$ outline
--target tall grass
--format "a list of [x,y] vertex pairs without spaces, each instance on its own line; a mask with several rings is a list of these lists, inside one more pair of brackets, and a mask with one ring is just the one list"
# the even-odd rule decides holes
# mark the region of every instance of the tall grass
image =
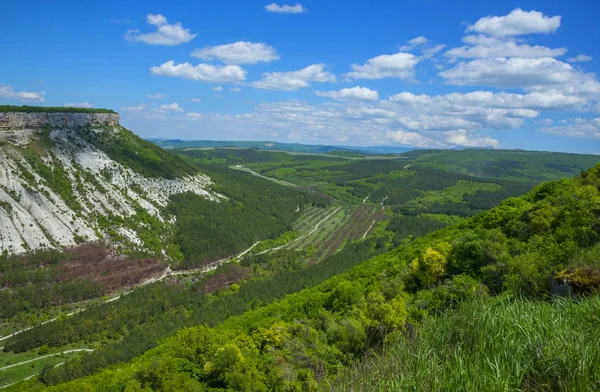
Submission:
[[425,321],[413,338],[402,337],[391,343],[386,351],[346,370],[334,380],[329,381],[327,388],[338,391],[583,391],[600,391],[600,296],[596,296],[580,301],[558,300],[551,302],[538,302],[505,298],[482,299],[462,304],[458,309],[444,316]]

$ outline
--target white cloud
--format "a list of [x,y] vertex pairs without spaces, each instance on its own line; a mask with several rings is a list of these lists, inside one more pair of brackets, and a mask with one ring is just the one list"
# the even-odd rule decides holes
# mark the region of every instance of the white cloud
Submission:
[[237,65],[215,66],[202,63],[194,66],[189,63],[176,64],[171,60],[159,66],[153,66],[150,70],[153,75],[181,78],[210,83],[216,83],[239,82],[245,80],[246,75],[246,71]]
[[315,95],[319,96],[332,98],[338,100],[354,99],[376,101],[378,100],[378,91],[368,89],[368,88],[356,86],[351,88],[344,88],[338,91],[317,91]]
[[197,121],[201,119],[202,119],[202,115],[199,113],[193,112],[189,112],[191,113],[187,113],[186,116],[188,120]]
[[566,86],[578,81],[592,80],[594,76],[583,74],[577,71],[570,65],[552,58],[491,58],[487,59],[479,59],[468,62],[461,62],[451,69],[438,73],[442,78],[446,79],[448,84],[457,85],[479,85],[503,88],[513,88],[530,89]]
[[567,61],[571,63],[576,62],[587,62],[593,60],[592,56],[585,55],[581,55],[581,54],[575,57],[568,58]]
[[413,146],[422,148],[441,147],[442,145],[441,143],[436,141],[429,137],[420,134],[416,132],[400,130],[394,131],[387,131],[386,134],[387,138],[392,140],[396,143],[402,145],[409,146]]
[[461,106],[500,108],[512,108],[542,110],[570,110],[583,108],[586,104],[586,100],[580,97],[568,95],[557,92],[533,92],[526,94],[521,94],[501,92],[496,93],[488,91],[475,91],[467,93],[452,93],[444,95],[433,96],[423,95],[415,95],[409,92],[403,92],[389,97],[390,101],[406,105],[424,105],[435,106],[455,111]]
[[469,135],[468,131],[461,129],[450,131],[444,133],[444,140],[447,144],[456,146],[469,147],[491,147],[496,148],[500,146],[500,144],[497,140],[490,137],[473,137]]
[[212,87],[211,90],[216,92],[220,92],[224,90],[223,89],[221,86],[215,86],[217,87]]
[[96,105],[86,102],[82,102],[78,103],[67,103],[62,106],[66,107],[85,108],[92,108]]
[[196,103],[202,102],[201,101],[201,99],[199,98],[193,98],[189,101]]
[[419,58],[414,55],[409,53],[400,52],[393,55],[381,55],[370,59],[363,65],[354,64],[351,66],[353,71],[346,74],[345,77],[348,79],[379,79],[389,77],[404,79],[412,79],[414,76],[414,67],[419,62]]
[[542,46],[531,46],[527,44],[518,43],[514,40],[510,39],[502,39],[481,35],[470,35],[463,38],[463,40],[468,46],[453,48],[447,51],[443,56],[454,58],[485,58],[508,57],[554,57],[561,56],[567,52],[567,48],[550,48]]
[[459,129],[442,132],[427,132],[427,134],[421,132],[407,131],[403,130],[387,131],[385,135],[387,138],[392,140],[397,144],[422,148],[435,148],[460,147],[491,147],[496,148],[500,146],[497,140],[490,137],[485,137],[471,136],[469,132],[463,129]]
[[423,36],[420,36],[407,41],[406,40],[406,45],[400,47],[400,51],[409,51],[413,49],[418,46],[426,44],[430,41],[429,40]]
[[228,91],[235,92],[241,92],[241,88],[232,88]]
[[158,109],[158,110],[166,112],[168,111],[183,112],[183,109],[179,107],[180,106],[176,103],[171,103],[173,104],[167,104],[161,105]]
[[408,44],[413,45],[419,45],[424,44],[428,42],[428,39],[423,36],[420,36],[407,41]]
[[282,102],[264,103],[257,106],[253,112],[239,115],[210,115],[207,124],[214,122],[217,129],[238,129],[243,126],[246,132],[287,132],[291,140],[320,143],[341,140],[361,144],[387,144],[390,139],[385,136],[386,131],[400,129],[404,132],[413,132],[406,135],[411,145],[438,147],[459,146],[486,147],[499,145],[492,139],[477,133],[488,128],[517,128],[524,124],[522,117],[513,117],[520,115],[534,116],[534,112],[520,113],[520,109],[513,109],[514,113],[507,109],[463,109],[461,113],[453,113],[454,109],[446,111],[442,108],[430,107],[421,111],[417,106],[408,107],[387,101],[368,103],[357,101],[333,102],[317,105],[312,105],[297,101],[286,101]]
[[385,135],[388,138],[401,145],[423,148],[437,148],[460,147],[491,147],[496,148],[500,146],[498,140],[488,137],[483,137],[473,136],[467,131],[463,129],[441,132],[426,132],[428,133],[401,130],[391,131],[387,131]]
[[535,122],[540,125],[549,126],[554,124],[554,120],[546,118],[544,119],[542,119]]
[[261,62],[269,62],[280,59],[275,48],[264,43],[240,41],[234,43],[197,49],[192,52],[192,56],[208,61],[215,58],[226,64],[255,64]]
[[23,91],[19,92],[15,92],[11,86],[5,85],[0,84],[0,99],[4,98],[5,99],[11,99],[20,101],[31,102],[44,102],[44,97],[45,93],[44,91],[36,92],[27,92]]
[[303,7],[299,2],[294,5],[279,5],[275,3],[272,3],[264,7],[267,12],[280,13],[297,14],[307,12],[306,8]]
[[149,98],[152,99],[164,99],[165,97],[165,95],[161,94],[157,92],[158,93],[145,95]]
[[325,71],[325,64],[314,64],[297,71],[285,72],[270,72],[264,73],[262,79],[251,83],[253,87],[261,89],[266,89],[290,91],[294,91],[300,88],[310,87],[310,82],[334,82],[336,79],[335,75]]
[[152,45],[163,45],[170,46],[177,45],[191,41],[196,35],[191,33],[189,29],[185,29],[180,22],[173,24],[168,24],[166,17],[160,15],[148,14],[146,19],[149,24],[157,27],[157,31],[150,33],[141,33],[138,29],[130,30],[125,33],[125,39],[130,41],[143,42]]
[[135,106],[121,107],[120,110],[123,111],[140,111],[144,110],[147,106],[147,104],[143,103],[141,105]]
[[563,136],[583,138],[592,138],[596,139],[600,138],[600,117],[588,119],[580,118],[576,118],[560,121],[560,125],[549,127],[540,128],[541,132]]
[[557,16],[549,17],[537,11],[531,11],[527,12],[517,8],[509,14],[505,16],[489,16],[481,18],[473,25],[468,26],[467,31],[473,31],[499,37],[513,36],[538,33],[550,33],[556,31],[560,26],[561,20],[561,16]]

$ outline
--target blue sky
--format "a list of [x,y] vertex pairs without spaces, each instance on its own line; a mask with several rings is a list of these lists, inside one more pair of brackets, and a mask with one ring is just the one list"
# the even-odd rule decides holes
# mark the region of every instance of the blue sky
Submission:
[[190,139],[253,140],[354,145],[395,145],[442,148],[469,147],[516,148],[600,154],[600,83],[597,76],[600,53],[599,3],[592,1],[386,1],[370,2],[314,1],[289,2],[251,1],[206,2],[200,1],[23,1],[4,7],[0,53],[0,104],[105,107],[120,111],[122,124],[141,136]]

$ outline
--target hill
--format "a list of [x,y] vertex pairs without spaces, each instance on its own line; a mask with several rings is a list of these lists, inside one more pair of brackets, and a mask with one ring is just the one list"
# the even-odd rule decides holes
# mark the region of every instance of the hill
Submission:
[[[589,332],[598,318],[588,311],[598,303],[594,294],[600,287],[597,257],[600,244],[600,164],[572,179],[542,184],[520,198],[508,198],[497,207],[377,256],[346,272],[277,302],[226,320],[210,328],[203,326],[183,329],[156,348],[128,363],[117,364],[92,376],[50,388],[55,390],[96,388],[101,385],[107,390],[150,388],[154,389],[315,390],[332,380],[343,369],[363,359],[366,353],[397,345],[406,352],[404,365],[406,385],[418,385],[417,373],[428,377],[426,385],[466,390],[469,385],[494,390],[495,380],[502,380],[507,389],[550,388],[561,390],[594,390],[600,381],[595,370],[600,353],[597,345],[581,345],[592,337]],[[40,378],[49,385],[86,375],[105,353],[93,353],[83,362],[69,362],[63,366],[46,370]],[[451,367],[436,381],[427,356],[436,345],[444,345],[448,356],[436,360],[460,364],[460,375]],[[478,362],[466,361],[465,355],[483,350],[489,361]],[[381,385],[393,386],[394,369],[386,370]],[[506,340],[494,343],[498,349],[484,347],[494,332]],[[557,295],[570,295],[579,298],[567,305],[553,298]],[[526,315],[532,320],[507,324],[503,317],[521,317]],[[449,320],[436,326],[434,319],[445,315]],[[366,245],[376,247],[368,238],[377,238],[382,232],[367,238]],[[552,331],[552,320],[559,320],[560,327]],[[569,339],[564,339],[559,332],[568,330]],[[221,298],[235,298],[235,292]],[[347,385],[342,377],[339,386]]]

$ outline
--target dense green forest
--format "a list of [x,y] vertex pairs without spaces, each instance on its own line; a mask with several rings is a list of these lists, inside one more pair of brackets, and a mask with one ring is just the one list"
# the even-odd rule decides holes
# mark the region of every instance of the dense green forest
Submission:
[[[271,304],[225,320],[221,323],[182,329],[159,346],[129,363],[117,364],[91,376],[55,386],[52,390],[139,390],[144,387],[159,390],[201,390],[205,388],[239,390],[314,390],[329,385],[343,390],[347,383],[378,360],[375,356],[360,367],[352,368],[370,352],[383,352],[382,361],[391,360],[382,372],[381,386],[395,385],[393,364],[407,368],[404,376],[408,385],[468,390],[473,387],[505,386],[499,390],[514,389],[596,390],[599,384],[598,370],[600,353],[596,344],[590,328],[597,323],[597,297],[595,293],[600,287],[598,257],[600,245],[600,164],[573,179],[546,183],[518,198],[509,198],[496,207],[376,256],[344,273]],[[64,380],[70,366],[46,370],[40,378],[48,383]],[[465,361],[482,350],[488,355],[477,361]],[[505,340],[489,340],[499,330]],[[507,319],[519,320],[524,314],[530,319],[508,324]],[[415,350],[413,359],[401,360],[408,355],[407,350]],[[431,357],[434,347],[440,347],[439,357]],[[553,320],[559,320],[560,328],[552,330]],[[431,362],[433,367],[421,369],[418,365]],[[443,366],[444,372],[435,372],[435,366]],[[561,339],[563,330],[572,339]],[[567,296],[568,302],[555,297]]]
[[57,107],[35,106],[30,106],[24,105],[20,106],[6,105],[0,105],[0,112],[15,112],[38,113],[111,113],[115,114],[116,112],[114,110],[101,108],[88,108],[66,107]]
[[223,258],[232,254],[241,252],[257,241],[273,239],[286,231],[291,230],[292,224],[302,214],[305,206],[314,205],[324,207],[330,203],[328,199],[313,192],[287,188],[269,181],[218,165],[205,165],[200,168],[210,176],[214,183],[213,190],[227,198],[217,203],[191,193],[174,195],[167,209],[177,217],[176,225],[177,231],[175,240],[185,257],[182,266],[193,266]]

